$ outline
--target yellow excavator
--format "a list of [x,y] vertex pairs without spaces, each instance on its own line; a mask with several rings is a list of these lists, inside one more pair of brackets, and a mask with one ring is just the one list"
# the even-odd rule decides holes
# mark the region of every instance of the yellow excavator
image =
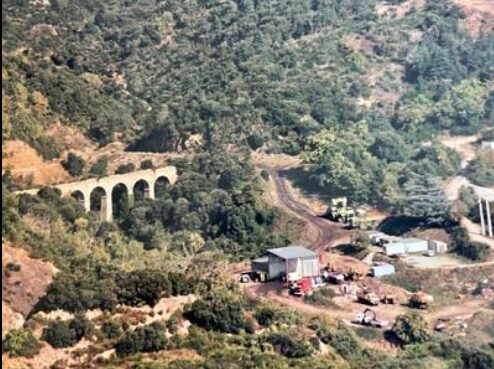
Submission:
[[332,199],[330,205],[327,210],[326,214],[329,219],[333,221],[344,223],[350,228],[367,229],[372,228],[374,221],[367,216],[367,211],[363,209],[357,209],[348,205],[348,201],[346,197],[340,197]]

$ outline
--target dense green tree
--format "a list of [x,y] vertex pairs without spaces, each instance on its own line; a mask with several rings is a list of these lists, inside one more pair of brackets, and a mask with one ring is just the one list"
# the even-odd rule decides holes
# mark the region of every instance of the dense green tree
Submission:
[[480,150],[477,155],[476,159],[471,163],[468,169],[468,176],[471,181],[479,186],[490,187],[494,185],[494,150]]
[[284,356],[291,358],[299,358],[309,356],[313,353],[313,349],[308,342],[298,339],[288,334],[284,333],[273,333],[266,338],[269,343],[274,347],[275,351],[279,353]]
[[109,173],[107,173],[108,167],[108,158],[106,155],[99,157],[96,162],[93,163],[89,170],[91,174],[98,176],[105,176]]
[[150,159],[145,159],[147,160],[143,160],[140,164],[140,169],[152,169],[154,166],[153,161]]
[[217,291],[208,295],[202,299],[196,301],[191,305],[190,310],[185,313],[186,317],[193,323],[208,330],[211,330],[230,333],[237,333],[246,327],[246,323],[242,306],[241,300],[228,291]]
[[66,321],[57,320],[52,322],[44,329],[42,334],[41,339],[49,343],[52,347],[57,348],[63,348],[70,347],[76,344],[79,340],[74,329],[70,326],[70,322]]
[[165,327],[160,323],[154,323],[142,327],[138,327],[133,331],[128,333],[115,344],[115,350],[119,356],[126,356],[142,352],[156,352],[167,348],[168,344],[168,340],[165,334]]
[[449,211],[450,207],[449,202],[443,192],[440,181],[427,175],[418,175],[412,174],[404,186],[405,194],[402,203],[404,213],[416,217],[430,225],[439,224],[443,224],[449,220]]
[[64,167],[69,173],[72,176],[80,176],[83,172],[85,165],[85,161],[79,156],[71,152],[70,152],[67,157],[62,163]]
[[421,315],[415,313],[410,314],[398,316],[394,324],[392,329],[394,333],[404,344],[408,344],[419,343],[426,341],[430,338],[430,333],[426,322]]
[[306,145],[305,163],[310,171],[315,175],[321,186],[330,186],[339,192],[347,195],[356,200],[370,200],[373,188],[372,184],[379,172],[377,161],[367,150],[370,139],[366,125],[360,125],[352,129],[338,132],[332,131],[324,131],[308,138]]
[[167,277],[166,273],[156,270],[147,269],[134,272],[135,273],[126,273],[121,275],[117,282],[119,289],[118,295],[120,301],[133,306],[144,304],[155,305],[162,296],[169,296],[171,293],[171,284]]
[[124,174],[132,172],[136,170],[135,165],[132,163],[128,163],[126,164],[122,164],[118,166],[115,172],[115,174]]
[[115,320],[108,320],[103,323],[101,327],[101,330],[105,337],[109,339],[114,339],[119,338],[122,334],[123,333],[122,324]]

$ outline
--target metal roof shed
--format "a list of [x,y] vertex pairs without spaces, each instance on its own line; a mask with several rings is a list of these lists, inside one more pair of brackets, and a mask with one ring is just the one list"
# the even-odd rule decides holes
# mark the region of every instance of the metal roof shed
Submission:
[[267,250],[269,262],[268,268],[269,278],[272,279],[280,278],[281,275],[285,275],[290,279],[297,279],[305,277],[313,277],[319,275],[319,259],[316,253],[302,246],[291,246]]
[[405,244],[406,252],[409,253],[414,253],[427,251],[429,247],[428,242],[429,241],[417,238],[406,238],[400,241],[404,244]]
[[251,261],[251,267],[252,271],[257,272],[263,272],[268,273],[269,259],[266,255],[265,257],[258,258]]
[[375,277],[380,277],[393,274],[395,273],[395,268],[392,264],[386,263],[382,264],[381,264],[373,266],[371,270],[372,270],[372,275]]
[[276,248],[267,250],[268,254],[272,254],[280,258],[285,260],[301,258],[306,258],[317,257],[316,253],[304,247],[300,246],[287,246],[289,247]]

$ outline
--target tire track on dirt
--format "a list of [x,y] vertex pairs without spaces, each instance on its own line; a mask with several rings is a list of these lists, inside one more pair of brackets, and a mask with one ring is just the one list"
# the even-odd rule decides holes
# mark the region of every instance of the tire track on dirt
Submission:
[[321,217],[317,214],[307,205],[297,200],[294,195],[287,180],[279,175],[281,171],[288,169],[288,166],[269,166],[258,163],[258,167],[264,170],[268,173],[274,187],[279,202],[282,207],[308,223],[317,231],[316,239],[308,245],[311,249],[319,251],[325,251],[329,248],[350,241],[350,232],[343,228],[342,224],[330,221]]

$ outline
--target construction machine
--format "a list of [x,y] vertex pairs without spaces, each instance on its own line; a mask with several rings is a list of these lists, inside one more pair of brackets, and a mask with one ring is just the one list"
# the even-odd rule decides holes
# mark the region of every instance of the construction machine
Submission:
[[421,309],[427,309],[433,301],[433,296],[427,294],[423,292],[418,292],[413,294],[412,294],[409,300],[409,303],[410,307]]
[[375,293],[369,292],[365,287],[357,292],[357,297],[359,302],[369,305],[376,306],[379,304],[379,299],[378,297]]
[[397,302],[397,300],[395,296],[393,295],[384,295],[381,300],[382,303],[385,304],[396,304]]
[[359,281],[363,279],[364,275],[365,274],[361,272],[356,270],[355,268],[351,268],[348,272],[344,274],[345,281],[346,280],[355,281]]
[[339,222],[344,221],[345,221],[347,210],[347,198],[345,197],[339,197],[341,198],[337,198],[331,199],[331,203],[327,211],[327,215],[331,220]]
[[383,320],[377,319],[377,316],[374,310],[367,308],[369,309],[365,309],[363,313],[361,313],[357,314],[355,318],[352,322],[352,323],[367,326],[371,326],[377,328],[384,328],[388,326],[389,322],[385,320]]
[[346,197],[340,197],[332,199],[330,205],[327,210],[326,214],[330,220],[338,222],[345,223],[348,227],[362,229],[369,229],[373,227],[374,221],[367,216],[367,211],[361,208],[359,209],[348,205],[348,201]]

